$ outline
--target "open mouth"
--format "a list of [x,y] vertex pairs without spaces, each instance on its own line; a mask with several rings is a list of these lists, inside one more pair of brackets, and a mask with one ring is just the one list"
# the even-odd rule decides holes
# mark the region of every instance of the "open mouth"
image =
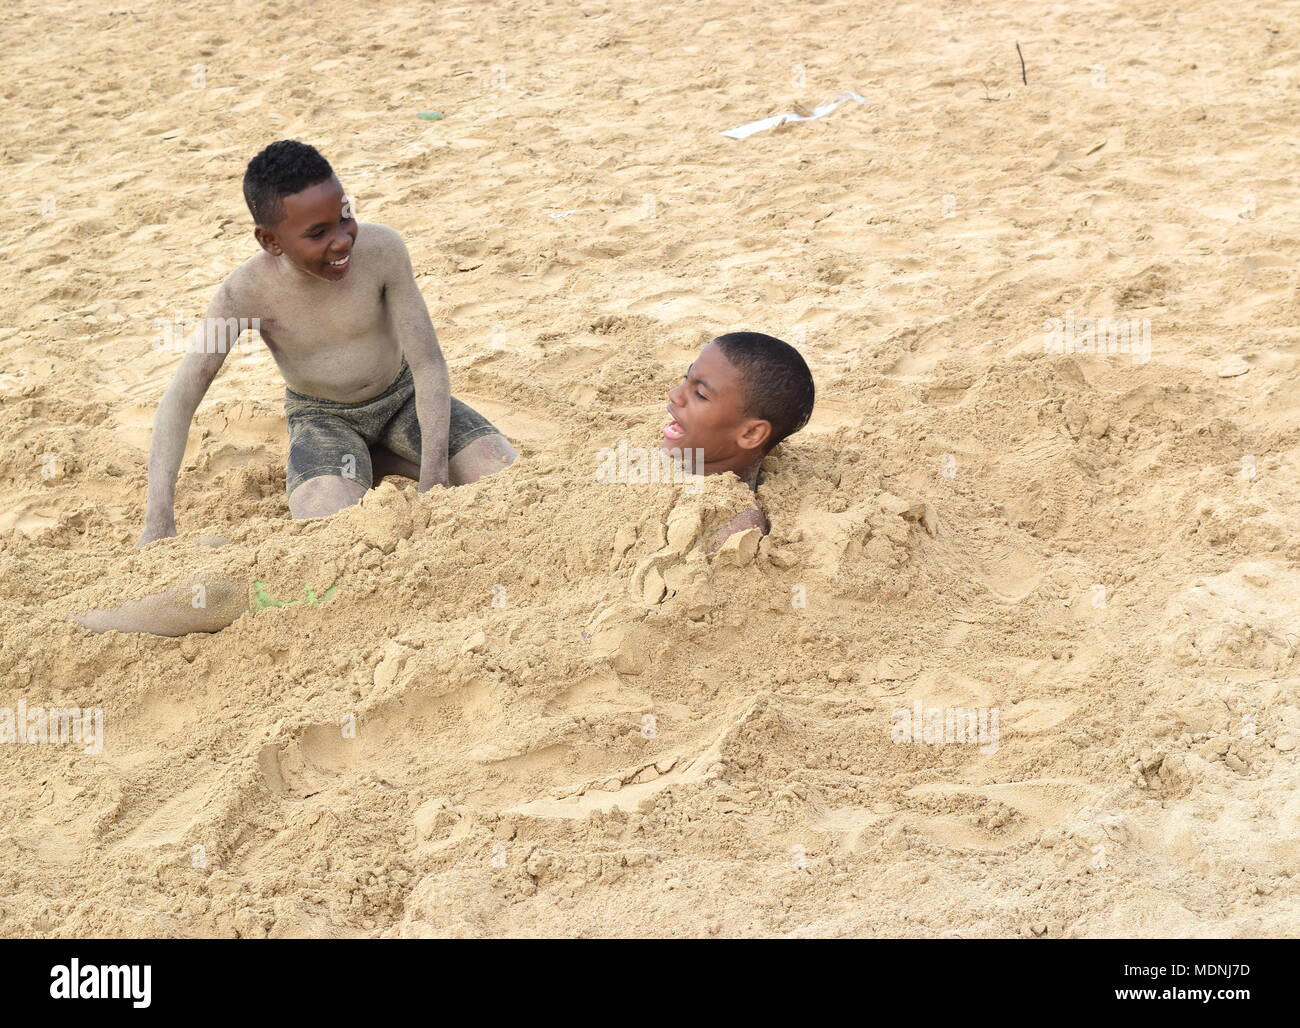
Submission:
[[665,426],[662,433],[665,440],[674,442],[683,438],[686,433],[685,429],[676,419],[673,405],[671,403],[664,408],[672,416],[672,420]]
[[349,266],[351,256],[350,252],[339,259],[327,262],[330,267],[339,270],[341,270]]

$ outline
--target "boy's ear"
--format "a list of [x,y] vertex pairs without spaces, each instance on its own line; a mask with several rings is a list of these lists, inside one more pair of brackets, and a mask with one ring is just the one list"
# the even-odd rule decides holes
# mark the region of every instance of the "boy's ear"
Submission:
[[254,228],[255,238],[259,244],[265,251],[274,256],[279,256],[281,252],[281,248],[273,231],[259,225]]
[[762,419],[751,419],[742,423],[738,436],[738,444],[745,449],[760,449],[765,446],[772,433],[772,427],[769,421]]

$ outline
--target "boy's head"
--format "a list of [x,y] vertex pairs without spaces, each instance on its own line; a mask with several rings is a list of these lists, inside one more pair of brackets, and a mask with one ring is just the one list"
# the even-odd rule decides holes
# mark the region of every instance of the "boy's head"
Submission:
[[327,160],[313,147],[293,140],[281,140],[268,146],[250,161],[243,180],[243,193],[255,223],[255,236],[261,246],[273,256],[283,256],[292,264],[313,277],[336,282],[347,274],[357,230],[350,203]]
[[815,392],[811,374],[799,351],[783,341],[761,333],[741,332],[718,336],[704,348],[678,384],[668,391],[668,410],[673,419],[663,431],[663,449],[673,452],[702,449],[706,473],[748,470],[781,441],[805,426],[812,414]]

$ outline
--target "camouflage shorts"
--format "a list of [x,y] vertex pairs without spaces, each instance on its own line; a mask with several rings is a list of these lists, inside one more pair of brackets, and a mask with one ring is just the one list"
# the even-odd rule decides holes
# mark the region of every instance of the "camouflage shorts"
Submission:
[[[289,495],[306,480],[330,474],[355,479],[368,488],[374,483],[370,448],[376,444],[413,463],[420,464],[421,434],[417,416],[413,378],[405,359],[397,379],[380,395],[359,403],[344,403],[302,395],[286,388],[285,408],[290,440],[286,486]],[[451,397],[448,454],[449,459],[475,439],[499,432],[488,420],[467,405]]]

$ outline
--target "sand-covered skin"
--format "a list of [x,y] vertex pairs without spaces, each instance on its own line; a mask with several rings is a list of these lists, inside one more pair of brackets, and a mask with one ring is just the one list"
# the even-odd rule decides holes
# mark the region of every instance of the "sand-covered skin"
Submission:
[[[1295,154],[1297,4],[1225,12],[1213,3],[924,5],[694,3],[397,5],[172,4],[138,10],[91,4],[17,4],[0,24],[8,216],[0,225],[0,490],[0,705],[103,707],[103,753],[68,745],[0,744],[0,935],[201,936],[633,935],[1260,936],[1295,934],[1300,886],[1300,617]],[[238,181],[252,153],[283,136],[315,142],[335,165],[361,216],[403,233],[460,396],[494,419],[522,453],[514,468],[474,486],[425,494],[389,484],[330,522],[287,521],[282,385],[264,352],[232,356],[198,412],[178,487],[178,536],[139,552],[151,416],[180,356],[154,350],[158,319],[200,316],[213,289],[253,246]],[[597,483],[600,448],[656,444],[666,390],[706,339],[733,327],[768,331],[800,344],[819,383],[813,424],[772,457],[762,495],[774,532],[706,558],[695,544],[746,501],[741,486]],[[205,575],[230,577],[287,604],[246,615],[222,633],[173,639],[85,632],[66,615],[125,602]],[[1150,319],[1151,357],[1044,352],[1044,322],[1066,316]],[[894,710],[921,708],[997,711],[998,746],[894,743]],[[720,131],[848,89],[868,102],[738,142]]]

